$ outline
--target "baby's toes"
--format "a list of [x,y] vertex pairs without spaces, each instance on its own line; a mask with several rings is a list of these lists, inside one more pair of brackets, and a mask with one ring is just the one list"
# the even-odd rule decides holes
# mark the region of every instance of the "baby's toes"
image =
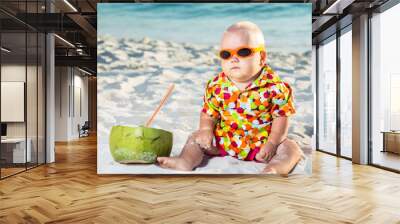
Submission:
[[165,157],[157,157],[157,162],[161,165],[165,164],[167,160],[167,158]]
[[176,166],[176,158],[165,157],[161,157],[160,160],[160,166],[164,168],[175,168]]

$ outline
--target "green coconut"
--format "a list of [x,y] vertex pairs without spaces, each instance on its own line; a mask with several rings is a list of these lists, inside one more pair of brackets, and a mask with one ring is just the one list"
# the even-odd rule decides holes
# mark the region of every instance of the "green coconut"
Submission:
[[109,143],[110,151],[114,160],[120,163],[154,163],[159,155],[168,157],[170,155],[173,143],[173,136],[171,132],[165,130],[141,126],[137,127],[121,126],[113,126],[110,134]]

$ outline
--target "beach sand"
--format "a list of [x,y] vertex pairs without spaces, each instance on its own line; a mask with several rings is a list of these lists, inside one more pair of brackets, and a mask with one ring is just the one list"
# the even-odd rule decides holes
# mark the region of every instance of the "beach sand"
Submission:
[[[98,174],[126,173],[134,174],[207,173],[224,174],[251,173],[259,173],[265,165],[260,163],[241,161],[231,157],[215,157],[204,161],[202,166],[191,172],[185,172],[163,169],[155,165],[125,165],[114,162],[109,151],[108,144],[109,132],[112,126],[117,125],[139,126],[145,123],[159,103],[165,92],[171,83],[175,83],[175,90],[155,119],[152,127],[164,129],[170,131],[174,134],[174,143],[171,155],[175,156],[179,154],[189,134],[197,129],[198,125],[205,85],[208,80],[220,72],[220,65],[216,55],[217,46],[208,46],[170,42],[145,38],[140,40],[132,39],[117,39],[110,36],[98,36],[98,77]],[[313,129],[313,96],[311,80],[311,50],[303,53],[290,53],[268,52],[267,62],[281,78],[293,87],[295,105],[297,112],[292,118],[289,130],[289,137],[299,143],[302,148],[310,148]],[[308,157],[296,169],[294,173],[311,173],[311,161]]]

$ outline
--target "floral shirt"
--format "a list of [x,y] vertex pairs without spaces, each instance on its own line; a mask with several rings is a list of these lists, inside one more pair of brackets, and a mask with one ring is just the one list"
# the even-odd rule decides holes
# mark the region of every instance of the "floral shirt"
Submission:
[[203,100],[203,106],[202,111],[218,121],[214,131],[217,147],[220,149],[221,155],[230,155],[242,160],[253,160],[261,145],[267,141],[272,126],[272,122],[275,117],[282,116],[288,116],[295,113],[291,86],[280,79],[269,66],[265,65],[262,69],[260,75],[242,91],[237,88],[229,79],[226,74],[222,72],[212,79],[208,81]]

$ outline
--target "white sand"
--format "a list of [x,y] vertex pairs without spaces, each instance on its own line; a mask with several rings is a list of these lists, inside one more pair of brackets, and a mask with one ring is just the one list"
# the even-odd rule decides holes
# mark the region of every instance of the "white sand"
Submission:
[[[173,132],[174,136],[173,156],[179,154],[189,134],[198,128],[199,117],[205,85],[208,80],[220,71],[219,62],[216,56],[217,47],[183,44],[168,42],[146,38],[142,40],[126,39],[115,39],[109,36],[98,36],[98,43],[98,173],[105,174],[117,173],[142,174],[188,173],[159,168],[155,165],[125,165],[114,162],[109,151],[108,144],[109,132],[114,125],[123,125],[136,126],[144,124],[156,107],[170,84],[175,82],[175,90],[154,121],[152,127],[164,129]],[[311,84],[311,55],[309,51],[303,54],[282,54],[268,51],[268,63],[284,80],[291,84],[294,92],[297,114],[293,117],[289,131],[289,137],[295,140],[303,147],[310,147],[313,127],[313,96]],[[259,173],[265,164],[241,161],[230,157],[216,157],[205,161],[204,165],[189,173],[216,173],[221,174],[244,173]],[[301,164],[296,168],[295,173],[311,173],[311,161],[309,157]]]

